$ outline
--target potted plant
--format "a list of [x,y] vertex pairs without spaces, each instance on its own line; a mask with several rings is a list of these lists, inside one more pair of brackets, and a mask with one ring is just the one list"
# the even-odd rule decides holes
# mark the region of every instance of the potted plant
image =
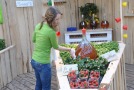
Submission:
[[[96,23],[97,24],[99,23],[99,17],[98,19],[97,14],[99,11],[96,5],[97,4],[91,3],[86,3],[85,6],[81,6],[80,9],[81,15],[84,15],[83,19],[84,17],[84,22],[85,20],[88,26],[90,25],[90,21],[91,22],[94,20]],[[97,26],[97,25],[96,25],[96,26]]]

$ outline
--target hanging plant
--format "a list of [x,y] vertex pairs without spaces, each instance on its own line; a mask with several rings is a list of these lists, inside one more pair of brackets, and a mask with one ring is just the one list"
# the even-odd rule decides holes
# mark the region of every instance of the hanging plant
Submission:
[[85,6],[81,6],[80,8],[81,16],[83,14],[84,15],[84,19],[87,20],[87,19],[90,20],[92,19],[92,14],[95,14],[96,15],[99,11],[96,5],[97,4],[91,3],[86,3]]

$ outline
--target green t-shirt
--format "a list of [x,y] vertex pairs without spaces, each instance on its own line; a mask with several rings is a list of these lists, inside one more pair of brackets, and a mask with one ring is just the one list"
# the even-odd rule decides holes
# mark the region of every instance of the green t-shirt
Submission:
[[41,30],[39,30],[40,26],[40,24],[38,24],[35,28],[35,29],[32,40],[34,44],[34,48],[32,58],[33,59],[38,62],[44,64],[50,63],[50,56],[51,48],[54,47],[52,48],[56,49],[58,48],[58,44],[57,40],[56,33],[53,29],[54,28],[52,28],[46,23],[42,26]]

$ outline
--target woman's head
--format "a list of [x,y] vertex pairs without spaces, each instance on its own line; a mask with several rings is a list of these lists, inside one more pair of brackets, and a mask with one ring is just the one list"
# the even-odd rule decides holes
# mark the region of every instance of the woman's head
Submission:
[[50,26],[54,28],[55,27],[58,25],[59,25],[59,21],[61,17],[62,13],[55,7],[52,6],[48,8],[45,15],[45,19],[49,25]]

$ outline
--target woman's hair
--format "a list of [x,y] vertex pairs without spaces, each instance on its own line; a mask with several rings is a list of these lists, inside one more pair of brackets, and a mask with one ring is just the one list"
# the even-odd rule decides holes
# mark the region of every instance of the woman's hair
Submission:
[[[52,6],[50,6],[47,10],[45,14],[45,19],[49,26],[52,27],[52,23],[55,18],[56,18],[57,14],[61,14],[62,16],[62,14],[56,7]],[[39,30],[42,28],[44,21],[44,19],[41,23]]]

